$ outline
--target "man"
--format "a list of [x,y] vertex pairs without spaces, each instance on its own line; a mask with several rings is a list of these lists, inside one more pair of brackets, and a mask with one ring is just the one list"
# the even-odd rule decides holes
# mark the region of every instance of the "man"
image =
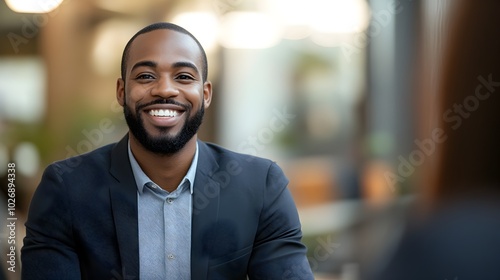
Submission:
[[54,163],[47,168],[32,200],[26,226],[27,233],[22,251],[23,279],[248,279],[313,279],[305,254],[306,250],[301,241],[300,222],[291,196],[286,187],[288,182],[279,167],[271,161],[231,152],[215,145],[197,140],[197,130],[212,96],[212,85],[207,79],[207,61],[203,48],[189,32],[178,26],[168,23],[157,23],[146,27],[133,36],[125,48],[122,59],[122,77],[117,80],[117,100],[122,105],[130,132],[120,142],[100,148],[77,158]]

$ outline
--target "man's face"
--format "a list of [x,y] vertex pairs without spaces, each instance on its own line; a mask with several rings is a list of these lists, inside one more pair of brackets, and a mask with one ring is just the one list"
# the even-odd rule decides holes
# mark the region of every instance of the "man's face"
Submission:
[[159,29],[138,36],[131,45],[127,62],[125,81],[118,78],[117,87],[117,100],[123,106],[127,123],[132,134],[144,147],[152,152],[160,154],[173,154],[180,150],[196,133],[202,121],[205,108],[209,106],[211,98],[211,83],[202,81],[202,60],[199,47],[189,36],[175,31],[164,29]]

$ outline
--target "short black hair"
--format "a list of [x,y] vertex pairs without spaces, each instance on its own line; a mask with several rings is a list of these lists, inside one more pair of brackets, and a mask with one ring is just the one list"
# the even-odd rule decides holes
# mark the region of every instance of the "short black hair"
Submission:
[[204,83],[207,79],[208,73],[208,65],[206,53],[201,44],[191,33],[182,27],[172,23],[166,22],[158,22],[149,25],[143,28],[136,33],[127,43],[125,47],[122,55],[121,66],[121,77],[125,82],[126,70],[126,65],[128,60],[130,47],[135,38],[142,34],[150,32],[155,30],[162,29],[166,29],[176,31],[187,35],[191,37],[196,43],[200,49],[201,54],[202,58],[202,78]]

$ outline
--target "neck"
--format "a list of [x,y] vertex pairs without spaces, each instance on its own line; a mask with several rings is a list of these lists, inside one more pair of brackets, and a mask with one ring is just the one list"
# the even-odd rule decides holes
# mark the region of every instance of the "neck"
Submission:
[[197,137],[196,135],[186,143],[186,145],[179,151],[174,154],[163,155],[154,153],[144,148],[133,135],[129,131],[130,147],[133,155],[143,171],[152,181],[165,190],[171,192],[175,190],[186,174],[191,164],[195,154]]

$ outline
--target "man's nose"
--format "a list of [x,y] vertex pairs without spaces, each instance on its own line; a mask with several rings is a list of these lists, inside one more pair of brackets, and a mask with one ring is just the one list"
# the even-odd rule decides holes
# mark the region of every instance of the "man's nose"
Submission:
[[175,81],[167,77],[161,77],[157,82],[156,86],[154,88],[151,93],[152,95],[162,97],[162,98],[167,99],[179,95],[179,91],[175,84]]

